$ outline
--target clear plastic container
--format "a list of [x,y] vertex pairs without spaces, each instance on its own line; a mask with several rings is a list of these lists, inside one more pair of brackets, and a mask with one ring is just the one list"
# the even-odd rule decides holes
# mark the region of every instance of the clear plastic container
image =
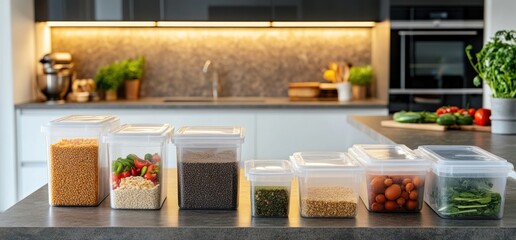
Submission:
[[423,205],[423,199],[425,183],[425,178],[430,165],[430,162],[418,156],[411,150],[404,145],[355,145],[347,152],[354,158],[360,162],[365,168],[365,172],[360,193],[360,196],[367,209],[372,212],[419,212]]
[[502,218],[504,209],[506,180],[513,169],[513,165],[505,160],[475,146],[445,145],[428,145],[424,146],[420,146],[417,151],[420,155],[428,159],[432,162],[432,167],[427,179],[427,189],[424,198],[428,205],[442,218],[461,219],[498,219]]
[[166,188],[166,172],[167,146],[173,134],[173,128],[168,124],[124,124],[104,137],[104,142],[108,143],[109,149],[109,158],[111,166],[111,190],[110,194],[111,208],[116,209],[160,209],[167,195]]
[[241,146],[244,141],[244,129],[240,127],[218,126],[188,126],[178,129],[173,140],[177,148],[178,174],[178,204],[180,209],[236,209],[238,205],[239,163],[241,156]]
[[363,168],[358,162],[348,157],[347,153],[335,152],[298,152],[293,154],[290,158],[296,173],[298,180],[300,199],[300,208],[302,217],[338,217],[351,218],[356,216],[359,192],[360,181],[363,175]]
[[101,142],[101,136],[120,125],[118,117],[114,116],[80,115],[71,115],[51,121],[41,127],[41,131],[46,136],[47,150],[48,173],[49,203],[52,206],[97,206],[102,200],[106,198],[109,192],[109,183],[106,181],[109,175],[108,171],[107,150],[106,145]]
[[288,217],[291,188],[291,183],[293,176],[293,170],[289,161],[285,160],[250,160],[245,162],[245,174],[251,185],[250,191],[252,215],[254,217]]

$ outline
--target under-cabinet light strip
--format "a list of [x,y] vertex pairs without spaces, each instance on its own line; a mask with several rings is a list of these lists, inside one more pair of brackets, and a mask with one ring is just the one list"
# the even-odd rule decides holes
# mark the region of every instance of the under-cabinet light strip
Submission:
[[48,21],[46,26],[53,27],[155,27],[157,22],[153,21]]
[[322,22],[312,22],[294,21],[286,22],[278,21],[280,22],[272,21],[257,21],[255,22],[251,21],[247,22],[243,21],[156,21],[81,21],[51,21],[47,22],[47,27],[375,27],[375,22],[355,22],[351,21],[345,22],[336,22],[332,21]]
[[271,22],[265,21],[248,22],[230,21],[158,21],[157,24],[158,27],[271,27]]
[[281,22],[283,21],[276,22],[275,21],[271,22],[271,27],[374,27],[375,23],[374,22],[362,21],[356,21],[358,22],[350,21],[339,21],[317,22],[308,22],[298,21],[300,22],[295,21]]

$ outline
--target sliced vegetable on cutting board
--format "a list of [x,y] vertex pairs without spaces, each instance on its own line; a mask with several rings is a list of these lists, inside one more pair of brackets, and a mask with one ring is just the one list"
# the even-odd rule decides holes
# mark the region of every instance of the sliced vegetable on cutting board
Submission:
[[490,109],[480,109],[476,110],[473,108],[465,109],[454,106],[444,106],[438,109],[437,109],[435,113],[429,112],[419,112],[403,111],[394,113],[393,120],[382,121],[381,125],[385,127],[391,127],[412,129],[443,131],[450,129],[481,131],[485,131],[489,132],[491,129],[485,125],[490,125],[489,119],[490,113]]

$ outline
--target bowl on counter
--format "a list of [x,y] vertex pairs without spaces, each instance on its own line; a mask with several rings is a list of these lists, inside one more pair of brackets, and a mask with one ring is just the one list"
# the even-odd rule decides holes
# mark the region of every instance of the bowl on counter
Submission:
[[423,196],[425,185],[425,178],[430,165],[428,161],[420,157],[404,145],[353,145],[348,152],[350,155],[364,166],[365,170],[363,177],[360,196],[367,209],[372,212],[419,212],[423,205]]
[[427,179],[427,190],[424,196],[425,201],[441,218],[458,219],[499,219],[503,217],[505,197],[505,190],[507,178],[513,169],[513,165],[506,160],[492,154],[478,147],[474,146],[440,145],[427,145],[418,147],[418,153],[432,162],[432,166]]
[[352,218],[356,216],[359,193],[360,181],[363,174],[363,167],[353,159],[348,157],[347,153],[335,152],[295,152],[290,158],[298,179],[300,204],[300,213],[302,217],[329,217]]

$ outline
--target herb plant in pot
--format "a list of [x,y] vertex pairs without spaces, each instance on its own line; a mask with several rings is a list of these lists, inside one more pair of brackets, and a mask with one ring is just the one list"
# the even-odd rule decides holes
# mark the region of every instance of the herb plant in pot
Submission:
[[126,99],[134,100],[139,98],[140,81],[143,74],[143,69],[145,61],[143,55],[135,59],[128,59],[123,61],[122,64],[124,67],[125,91],[125,95]]
[[367,87],[372,81],[373,75],[373,70],[371,66],[370,65],[366,65],[364,66],[355,66],[351,67],[349,75],[349,81],[351,82],[352,86],[352,91],[353,99],[366,99]]
[[108,101],[112,101],[117,99],[117,91],[123,82],[124,78],[124,68],[122,64],[116,62],[100,68],[96,74],[95,78],[96,88],[100,91],[105,94],[105,99]]
[[477,61],[475,63],[471,53],[472,46],[466,46],[466,53],[474,69],[479,74],[474,79],[474,85],[479,86],[484,80],[492,91],[491,110],[492,133],[499,134],[516,134],[516,30],[507,31],[503,30],[497,32],[493,38],[487,43],[483,47],[475,56]]

